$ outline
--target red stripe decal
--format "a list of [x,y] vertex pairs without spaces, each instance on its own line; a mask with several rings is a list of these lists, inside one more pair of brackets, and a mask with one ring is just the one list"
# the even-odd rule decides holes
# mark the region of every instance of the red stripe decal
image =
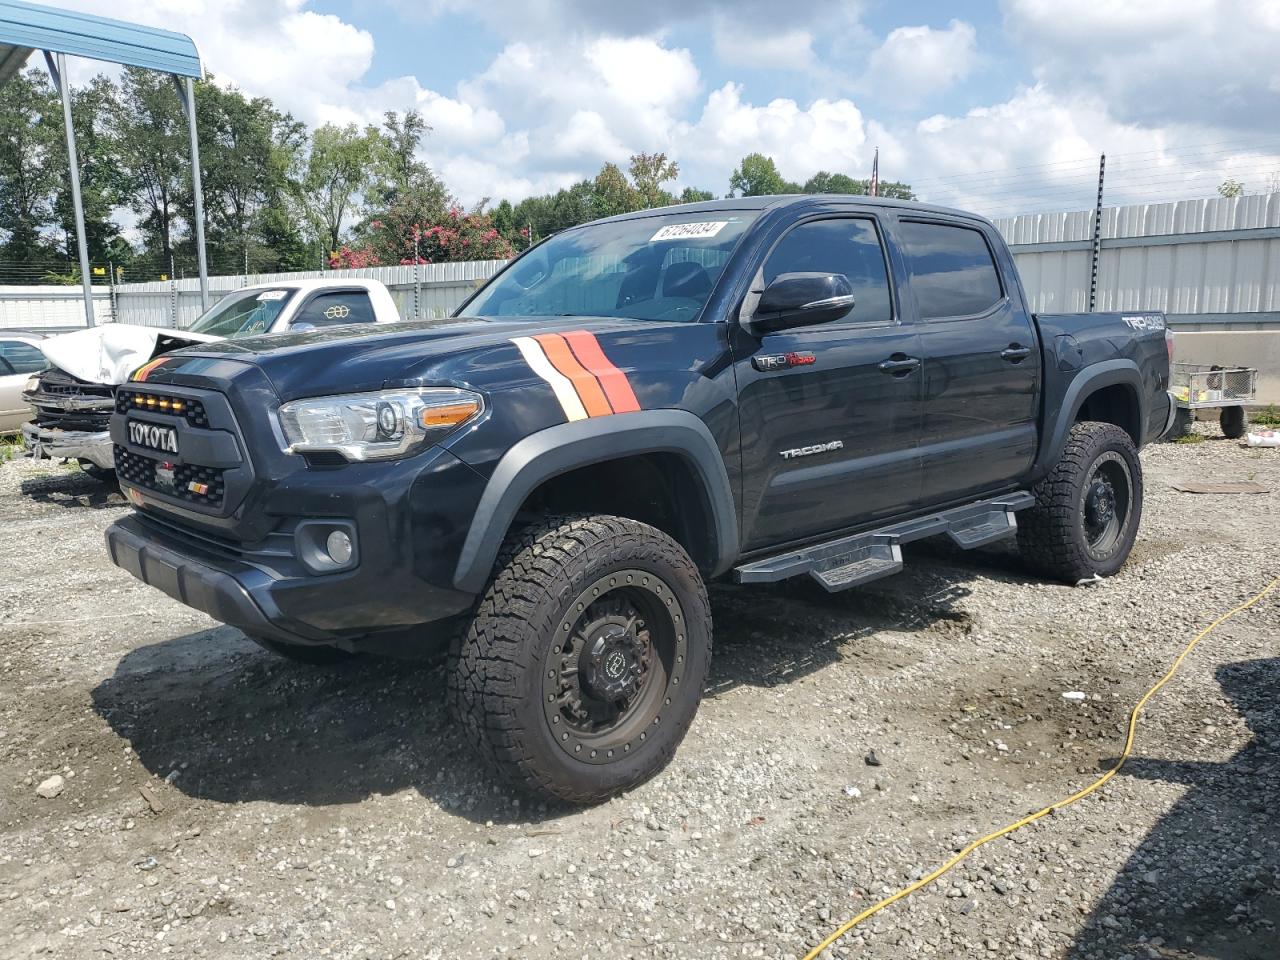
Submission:
[[568,342],[579,362],[598,379],[615,413],[635,412],[641,409],[626,375],[606,357],[594,335],[586,331],[572,331],[563,335]]

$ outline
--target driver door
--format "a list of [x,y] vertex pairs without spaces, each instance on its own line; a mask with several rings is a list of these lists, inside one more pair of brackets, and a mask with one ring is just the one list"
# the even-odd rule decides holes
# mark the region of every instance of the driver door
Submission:
[[753,336],[738,325],[733,333],[743,457],[743,538],[745,551],[821,536],[909,510],[919,494],[921,475],[918,445],[922,424],[922,383],[918,333],[899,313],[882,235],[874,216],[839,216],[801,222],[774,245],[751,289],[757,293],[780,274],[795,272],[841,273],[848,277],[855,291],[855,308],[838,320]]

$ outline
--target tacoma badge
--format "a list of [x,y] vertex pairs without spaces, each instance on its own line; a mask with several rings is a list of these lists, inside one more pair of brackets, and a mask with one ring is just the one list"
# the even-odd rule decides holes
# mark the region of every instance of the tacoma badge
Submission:
[[780,451],[780,455],[785,459],[791,459],[837,450],[843,449],[843,442],[838,440]]

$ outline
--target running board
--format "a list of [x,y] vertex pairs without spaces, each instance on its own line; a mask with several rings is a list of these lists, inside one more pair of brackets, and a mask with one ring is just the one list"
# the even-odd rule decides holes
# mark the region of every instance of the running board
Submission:
[[962,549],[973,549],[1013,535],[1016,531],[1015,512],[1033,505],[1035,499],[1029,492],[1020,491],[871,531],[813,545],[739,566],[734,571],[734,580],[739,583],[774,582],[807,573],[830,592],[836,592],[900,572],[903,566],[901,544],[945,533]]

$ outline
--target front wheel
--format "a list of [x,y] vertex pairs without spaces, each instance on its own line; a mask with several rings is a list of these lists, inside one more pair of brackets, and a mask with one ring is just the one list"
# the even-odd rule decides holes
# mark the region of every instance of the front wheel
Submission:
[[680,545],[652,526],[604,514],[550,518],[511,537],[500,558],[496,573],[467,630],[456,640],[449,663],[449,705],[465,734],[499,772],[541,796],[577,803],[595,803],[647,780],[669,761],[696,714],[711,654],[711,618],[706,589],[695,566]]
[[1034,487],[1036,505],[1018,515],[1018,544],[1024,560],[1041,574],[1070,583],[1116,573],[1129,557],[1141,518],[1143,497],[1142,467],[1132,440],[1122,428],[1108,423],[1084,422],[1073,425],[1061,457],[1050,474]]

